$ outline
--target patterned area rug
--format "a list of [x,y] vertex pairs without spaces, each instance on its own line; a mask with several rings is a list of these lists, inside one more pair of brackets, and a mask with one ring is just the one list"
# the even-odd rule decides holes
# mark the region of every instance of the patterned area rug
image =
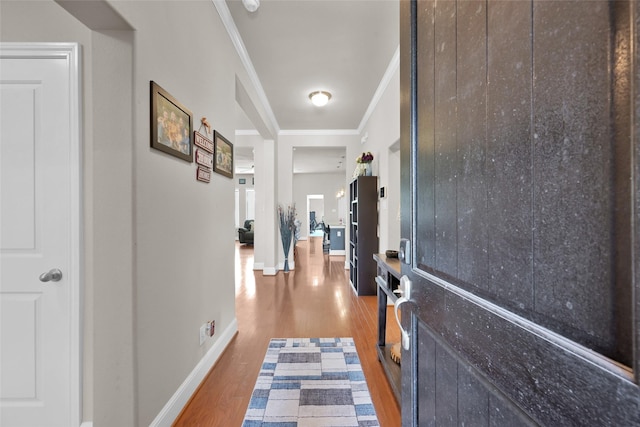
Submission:
[[271,340],[244,419],[243,427],[345,426],[379,426],[354,343],[353,338],[290,338]]

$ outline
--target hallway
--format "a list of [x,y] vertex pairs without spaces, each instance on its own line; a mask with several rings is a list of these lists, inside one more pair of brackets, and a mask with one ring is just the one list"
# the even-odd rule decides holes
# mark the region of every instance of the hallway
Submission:
[[[355,342],[381,427],[400,426],[400,412],[376,354],[377,326],[377,304],[375,296],[356,297],[348,283],[348,270],[344,269],[344,256],[329,256],[322,253],[322,238],[313,237],[297,244],[296,270],[286,274],[280,272],[275,276],[263,276],[260,271],[253,272],[253,248],[236,244],[236,313],[239,331],[173,426],[233,427],[241,425],[269,340],[275,337],[353,337]],[[389,330],[389,339],[398,339],[397,331]],[[387,324],[396,323],[390,317]],[[387,317],[394,315],[390,308]]]

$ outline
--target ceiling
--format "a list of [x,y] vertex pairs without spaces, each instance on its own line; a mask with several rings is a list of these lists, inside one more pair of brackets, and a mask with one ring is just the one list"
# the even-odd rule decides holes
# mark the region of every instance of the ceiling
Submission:
[[[376,92],[397,50],[399,41],[399,0],[261,0],[258,10],[252,13],[247,11],[240,0],[226,0],[226,4],[263,91],[274,120],[273,127],[279,131],[359,130]],[[310,172],[320,164],[326,164],[324,172],[337,170],[337,160],[344,152],[337,154],[334,149],[322,149],[307,153],[306,149],[298,148],[294,154],[294,169],[299,173]],[[327,90],[333,95],[326,107],[314,107],[307,96],[313,90]],[[236,151],[236,167],[246,169],[252,161],[252,156],[238,147]],[[251,127],[251,122],[245,117],[239,122]]]

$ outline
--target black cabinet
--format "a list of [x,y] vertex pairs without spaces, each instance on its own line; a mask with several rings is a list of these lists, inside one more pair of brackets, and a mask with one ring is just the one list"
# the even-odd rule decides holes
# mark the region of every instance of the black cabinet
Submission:
[[361,176],[350,182],[350,213],[349,220],[350,234],[349,251],[350,273],[350,282],[357,295],[376,295],[376,264],[373,259],[373,254],[378,252],[378,239],[377,230],[378,216],[377,193],[377,176]]

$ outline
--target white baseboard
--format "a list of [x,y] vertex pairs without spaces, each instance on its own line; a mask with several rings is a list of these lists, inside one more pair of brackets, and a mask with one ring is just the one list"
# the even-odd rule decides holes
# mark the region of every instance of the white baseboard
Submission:
[[[284,271],[284,262],[282,262],[278,264],[276,271]],[[289,261],[289,268],[291,271],[295,270],[295,262],[291,261]]]
[[93,427],[93,422],[81,422],[83,423],[79,426],[82,427]]
[[345,262],[344,266],[345,270],[350,270],[350,264],[349,260],[345,260]]
[[266,267],[262,269],[263,273],[263,275],[267,276],[271,276],[276,275],[278,270],[274,267]]
[[230,325],[224,330],[219,338],[200,361],[159,413],[150,425],[150,427],[166,427],[171,426],[207,374],[238,331],[237,319],[234,318]]
[[[272,276],[276,275],[279,270],[280,269],[277,267],[266,267],[265,268],[264,263],[254,263],[254,267],[253,270],[261,270],[264,276]],[[283,262],[282,264],[282,268],[280,268],[281,270],[283,267]]]

